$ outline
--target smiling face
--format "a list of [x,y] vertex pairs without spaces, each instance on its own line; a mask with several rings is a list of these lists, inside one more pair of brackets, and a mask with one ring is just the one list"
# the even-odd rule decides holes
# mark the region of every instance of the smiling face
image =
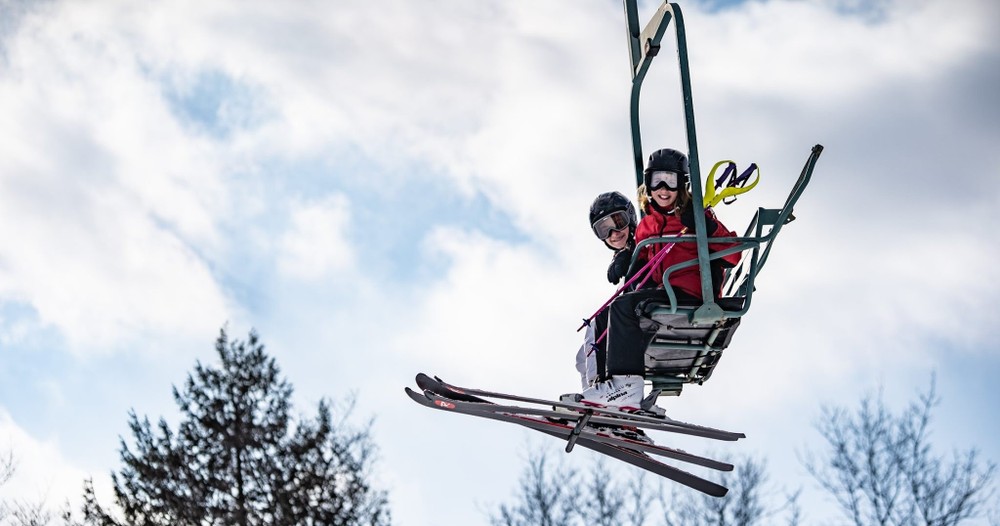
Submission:
[[660,186],[660,187],[652,191],[651,196],[655,203],[660,207],[667,210],[673,209],[676,205],[678,195],[678,191],[669,189],[664,186]]
[[626,246],[628,238],[629,228],[626,227],[619,230],[612,231],[605,241],[611,247],[616,250],[620,250]]

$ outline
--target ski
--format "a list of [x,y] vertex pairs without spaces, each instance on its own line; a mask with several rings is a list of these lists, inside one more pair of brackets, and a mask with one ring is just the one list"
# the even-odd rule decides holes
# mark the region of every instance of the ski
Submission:
[[576,445],[602,453],[669,479],[712,496],[720,497],[725,495],[729,490],[725,487],[654,459],[643,452],[632,448],[641,442],[621,438],[600,437],[588,432],[580,433],[573,439],[577,428],[570,425],[524,415],[492,412],[480,410],[484,406],[473,402],[446,399],[441,397],[433,398],[429,391],[417,392],[409,388],[404,388],[407,395],[416,402],[430,408],[462,413],[500,421],[515,423],[564,440],[574,440]]
[[[576,436],[614,445],[622,445],[629,448],[721,471],[731,471],[734,465],[690,453],[683,450],[653,443],[615,433],[620,432],[639,434],[636,432],[616,423],[605,429],[595,424],[593,418],[581,425],[582,419],[574,424],[572,420],[563,419],[564,413],[552,411],[546,412],[558,416],[554,417],[521,411],[522,408],[500,405],[489,402],[466,401],[448,398],[426,389],[424,394],[436,407],[479,416],[488,413],[528,419],[542,423],[549,427],[572,431]],[[573,443],[576,439],[571,436],[566,438]],[[534,416],[543,416],[544,418],[531,418]],[[572,449],[571,444],[568,449]]]
[[[608,425],[629,425],[647,429],[664,431],[726,441],[735,441],[746,437],[743,433],[732,432],[683,422],[665,417],[658,417],[624,412],[609,408],[557,401],[546,400],[453,386],[436,377],[421,373],[416,376],[417,385],[422,389],[430,391],[445,397],[475,403],[491,404],[495,407],[484,407],[485,410],[513,412],[576,421],[589,413],[590,423]],[[491,398],[541,405],[545,408],[500,405],[486,398]]]

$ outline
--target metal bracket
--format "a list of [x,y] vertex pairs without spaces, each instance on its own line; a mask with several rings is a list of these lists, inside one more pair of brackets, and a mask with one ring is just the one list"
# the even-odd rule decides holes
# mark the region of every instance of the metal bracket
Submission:
[[565,450],[567,453],[571,452],[574,447],[576,442],[585,426],[586,426],[593,415],[593,411],[589,409],[584,412],[582,417],[580,418],[568,437],[568,442]]

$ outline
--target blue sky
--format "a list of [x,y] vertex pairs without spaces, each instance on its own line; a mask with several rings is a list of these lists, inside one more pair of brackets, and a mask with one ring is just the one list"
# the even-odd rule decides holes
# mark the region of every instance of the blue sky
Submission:
[[[297,410],[309,414],[319,399],[358,394],[358,421],[373,417],[382,457],[378,477],[388,489],[398,525],[485,524],[483,509],[507,498],[517,482],[528,431],[420,409],[401,392],[421,370],[458,383],[547,397],[575,390],[576,325],[613,291],[603,280],[609,254],[588,232],[585,213],[593,196],[612,189],[632,195],[628,114],[629,73],[622,9],[618,1],[501,1],[373,2],[202,2],[153,4],[0,1],[0,257],[0,442],[19,456],[19,474],[0,494],[17,498],[76,499],[83,478],[92,476],[105,499],[128,413],[177,418],[170,393],[198,360],[212,360],[214,337],[224,323],[239,338],[255,327],[294,387]],[[742,230],[757,206],[779,206],[814,143],[827,146],[813,180],[760,279],[754,306],[711,381],[663,404],[678,418],[747,432],[748,440],[725,446],[660,439],[689,450],[766,455],[776,478],[806,488],[810,517],[819,520],[830,511],[792,453],[819,440],[812,427],[822,404],[851,404],[882,385],[889,404],[899,408],[936,373],[943,401],[934,435],[944,451],[975,446],[997,461],[999,348],[992,334],[1000,292],[994,262],[1000,254],[994,215],[1000,200],[1000,43],[994,35],[1000,7],[987,0],[925,1],[772,0],[684,3],[703,167],[723,158],[762,166],[762,185],[718,215],[733,230]],[[685,144],[675,68],[670,50],[653,65],[642,104],[646,149]],[[490,446],[490,455],[437,454],[449,440]],[[460,494],[441,495],[432,488],[462,479]],[[643,21],[656,6],[644,3]]]

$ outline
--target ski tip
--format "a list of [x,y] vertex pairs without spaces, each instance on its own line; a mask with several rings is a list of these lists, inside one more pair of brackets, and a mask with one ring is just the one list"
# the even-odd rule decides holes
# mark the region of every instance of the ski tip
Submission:
[[409,397],[417,401],[428,400],[431,398],[426,390],[415,390],[408,387],[404,387],[404,390]]
[[443,403],[430,393],[423,390],[417,391],[405,386],[404,390],[409,398],[421,405],[434,408],[449,409],[454,409],[454,405],[446,400]]
[[434,390],[440,386],[440,381],[433,378],[428,375],[423,373],[419,373],[416,377],[416,383],[419,388],[423,390]]

